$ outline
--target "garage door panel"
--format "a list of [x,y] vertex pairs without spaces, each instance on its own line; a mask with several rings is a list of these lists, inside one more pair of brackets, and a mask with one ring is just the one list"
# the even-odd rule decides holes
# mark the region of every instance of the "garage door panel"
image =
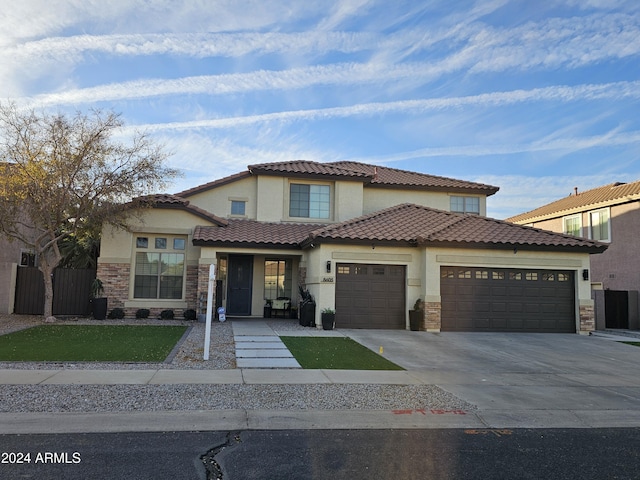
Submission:
[[340,264],[335,267],[339,273],[336,277],[336,326],[340,328],[405,328],[406,320],[406,305],[405,290],[406,278],[404,266],[363,264]]
[[[447,274],[441,276],[442,330],[476,331],[575,332],[575,297],[573,272],[517,269],[495,269],[463,267],[443,267]],[[490,318],[486,311],[487,304],[490,308]]]

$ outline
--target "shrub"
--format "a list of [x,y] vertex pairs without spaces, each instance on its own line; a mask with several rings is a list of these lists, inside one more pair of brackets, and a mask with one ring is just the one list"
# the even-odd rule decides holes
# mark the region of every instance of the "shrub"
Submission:
[[174,319],[174,314],[173,310],[163,310],[160,314],[160,318],[165,320]]
[[136,312],[136,318],[139,319],[144,319],[148,318],[150,314],[150,310],[148,309],[138,309]]
[[197,316],[197,314],[195,310],[193,309],[188,309],[184,311],[183,315],[186,321],[187,320],[196,320]]
[[123,309],[121,308],[114,308],[109,312],[108,317],[110,319],[122,319],[125,317],[125,313]]

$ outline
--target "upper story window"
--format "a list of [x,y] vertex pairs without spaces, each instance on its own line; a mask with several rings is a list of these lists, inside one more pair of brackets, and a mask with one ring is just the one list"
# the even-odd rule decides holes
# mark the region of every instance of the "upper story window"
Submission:
[[231,200],[231,215],[244,216],[246,213],[246,201],[235,200]]
[[185,237],[177,237],[157,236],[153,239],[153,243],[149,242],[149,237],[136,237],[134,292],[134,298],[149,299],[183,299],[183,289],[185,270]]
[[580,214],[574,215],[563,218],[563,233],[574,236],[582,236],[582,219]]
[[609,211],[608,209],[594,211],[589,213],[589,235],[591,239],[599,241],[609,242],[611,238]]
[[322,219],[326,219],[330,218],[330,187],[327,185],[318,185],[298,184],[292,183],[290,186],[290,200],[289,217],[296,217]]
[[480,201],[478,197],[450,196],[450,208],[452,212],[464,213],[479,214],[480,212]]

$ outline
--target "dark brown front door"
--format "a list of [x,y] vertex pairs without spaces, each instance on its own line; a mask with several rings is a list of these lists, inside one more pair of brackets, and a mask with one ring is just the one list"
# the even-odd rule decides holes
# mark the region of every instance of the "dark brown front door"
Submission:
[[229,261],[227,281],[227,313],[230,315],[251,315],[252,291],[252,282],[253,256],[243,255],[229,256]]
[[528,332],[576,333],[574,275],[572,271],[484,268],[473,267],[441,267],[441,306],[442,331]]
[[405,267],[396,265],[354,264],[336,264],[336,319],[335,324],[337,328],[406,329],[405,296]]

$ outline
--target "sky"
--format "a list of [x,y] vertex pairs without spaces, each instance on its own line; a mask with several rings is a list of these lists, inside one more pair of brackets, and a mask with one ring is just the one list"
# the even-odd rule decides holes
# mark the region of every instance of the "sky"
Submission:
[[126,139],[136,130],[147,132],[171,154],[168,164],[184,173],[168,191],[179,191],[245,170],[248,165],[301,159],[325,162],[349,160],[496,185],[501,191],[488,199],[488,216],[503,219],[580,191],[610,183],[640,181],[640,3],[636,0],[411,0],[297,0],[20,0],[0,12],[0,101],[42,111],[71,114],[97,108],[119,112],[127,127],[119,134]]

